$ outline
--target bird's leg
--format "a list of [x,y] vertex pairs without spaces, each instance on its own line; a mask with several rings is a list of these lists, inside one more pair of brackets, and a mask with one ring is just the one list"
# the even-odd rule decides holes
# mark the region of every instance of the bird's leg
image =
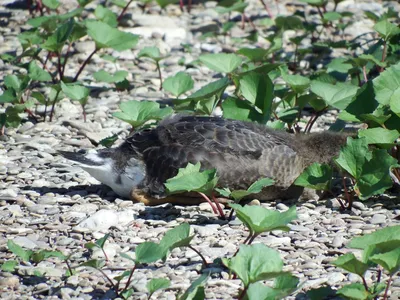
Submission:
[[145,192],[143,190],[137,189],[133,189],[131,192],[131,199],[134,201],[144,203],[144,205],[149,206],[153,206],[160,205],[168,203],[179,205],[197,205],[205,201],[204,199],[200,197],[180,196],[178,195],[174,196],[170,196],[163,198],[156,198],[149,195]]

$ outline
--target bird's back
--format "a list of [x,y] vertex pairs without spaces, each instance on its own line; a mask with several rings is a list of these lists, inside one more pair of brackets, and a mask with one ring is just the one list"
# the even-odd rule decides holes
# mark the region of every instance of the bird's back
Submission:
[[219,185],[233,189],[246,189],[256,180],[263,177],[275,178],[277,189],[287,189],[302,170],[301,158],[297,155],[296,150],[292,147],[293,139],[292,135],[252,123],[211,117],[176,116],[163,121],[156,128],[143,130],[133,134],[118,148],[122,151],[130,151],[135,157],[144,161],[147,175],[143,185],[151,195],[165,196],[164,182],[177,174],[179,168],[185,167],[189,162],[193,164],[200,162],[203,169],[216,168],[219,179]]

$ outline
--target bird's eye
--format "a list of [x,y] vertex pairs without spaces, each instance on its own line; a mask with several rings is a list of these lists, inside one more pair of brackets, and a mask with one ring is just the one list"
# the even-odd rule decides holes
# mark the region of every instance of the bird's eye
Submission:
[[83,149],[81,149],[77,151],[79,154],[87,154],[87,150]]

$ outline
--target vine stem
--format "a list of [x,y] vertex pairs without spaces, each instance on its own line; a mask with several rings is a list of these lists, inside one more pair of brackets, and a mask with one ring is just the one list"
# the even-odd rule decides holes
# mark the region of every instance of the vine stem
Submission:
[[127,281],[126,285],[125,286],[124,290],[128,290],[126,289],[128,288],[132,278],[134,272],[136,268],[136,264],[132,269]]
[[244,299],[243,298],[246,294],[248,287],[244,287],[244,288],[238,297],[238,300]]
[[120,14],[117,19],[117,20],[119,24],[121,20],[126,11],[129,6],[133,1],[134,0],[130,0],[123,9],[121,13]]
[[202,254],[196,249],[193,246],[189,245],[188,248],[192,250],[201,257],[202,260],[205,267],[209,264],[207,262],[206,260]]
[[50,122],[52,122],[52,120],[54,112],[55,104],[57,100],[58,96],[60,92],[60,90],[58,90],[53,101],[51,110],[50,115]]
[[110,283],[113,288],[115,288],[115,285],[110,278],[102,269],[98,269],[102,274],[108,281]]
[[78,71],[78,72],[75,77],[74,76],[73,82],[76,82],[78,78],[88,62],[89,62],[92,57],[98,50],[96,47],[95,49],[87,58],[83,63]]
[[367,283],[364,276],[361,276],[364,287],[367,292],[369,290],[368,287]]
[[211,195],[212,199],[214,202],[222,219],[225,220],[226,218],[224,213],[219,202],[215,196],[213,192],[211,192]]
[[211,200],[203,193],[202,192],[198,192],[210,205],[213,211],[217,216],[218,214],[218,212]]
[[388,298],[387,299],[388,295],[389,288],[391,284],[392,278],[392,274],[389,278],[385,291],[383,298],[383,300],[389,299]]

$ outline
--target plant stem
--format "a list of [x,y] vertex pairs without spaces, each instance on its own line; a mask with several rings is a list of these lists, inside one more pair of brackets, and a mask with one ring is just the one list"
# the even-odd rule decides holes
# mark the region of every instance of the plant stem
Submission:
[[[247,237],[243,243],[244,244],[245,244],[252,238],[253,234],[253,233],[250,229],[249,234],[249,236]],[[232,258],[236,256],[240,248],[239,247],[233,255]]]
[[366,66],[364,66],[362,67],[365,84],[368,80],[368,78],[366,72]]
[[112,288],[115,288],[115,285],[107,274],[101,269],[96,269],[101,272],[103,276],[107,279],[110,284],[111,284]]
[[[58,96],[60,92],[60,90],[58,90],[53,101],[50,115],[50,122],[52,122],[52,120],[54,112],[55,104],[57,100]],[[45,115],[44,117],[46,117]]]
[[211,192],[211,195],[212,199],[214,202],[222,219],[225,220],[226,220],[225,214],[224,213],[219,202],[216,198],[213,192]]
[[214,206],[212,202],[204,193],[200,192],[198,192],[210,205],[213,211],[216,215],[218,215],[218,211],[217,210]]
[[369,289],[366,281],[364,276],[361,276],[364,287],[367,292],[368,292]]
[[251,245],[254,240],[258,235],[259,234],[253,234],[253,235],[247,243],[247,245]]
[[162,76],[160,67],[158,59],[156,62],[156,66],[158,71],[160,83],[159,91],[160,90],[161,92],[162,88]]
[[245,287],[242,291],[238,297],[238,300],[244,299],[243,298],[246,294],[248,287]]
[[73,80],[73,82],[76,82],[79,76],[85,67],[88,62],[89,62],[92,57],[98,50],[97,47],[87,58],[81,66]]
[[63,79],[62,70],[61,58],[61,54],[59,51],[57,54],[57,68],[59,76],[60,81],[64,80]]
[[125,286],[124,290],[127,290],[131,281],[133,274],[136,268],[136,264],[132,269],[127,281],[126,285]]
[[262,4],[264,7],[264,8],[268,14],[268,15],[272,20],[273,16],[270,10],[266,4],[264,0],[260,0]]
[[67,49],[67,51],[64,58],[64,61],[61,72],[62,72],[61,75],[62,78],[64,78],[65,69],[68,58],[68,54],[71,46],[71,43],[69,43]]
[[392,275],[390,275],[389,279],[387,283],[387,284],[383,298],[383,300],[389,299],[386,297],[388,297],[388,293],[389,289],[392,279]]
[[130,4],[132,4],[130,3],[134,1],[132,0],[130,0],[123,9],[121,13],[120,14],[117,19],[118,23],[119,24],[122,19],[122,18]]
[[192,250],[201,257],[201,258],[203,262],[205,268],[208,264],[206,260],[202,254],[196,249],[193,246],[189,245],[188,244],[188,248]]
[[65,262],[67,266],[68,270],[71,275],[73,275],[73,272],[71,267],[68,261],[68,259],[66,259]]

